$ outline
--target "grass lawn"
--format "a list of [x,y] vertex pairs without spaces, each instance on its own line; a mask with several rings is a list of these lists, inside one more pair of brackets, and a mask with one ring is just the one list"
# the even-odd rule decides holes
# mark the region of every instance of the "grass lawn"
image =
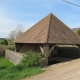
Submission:
[[24,78],[30,77],[37,74],[44,72],[44,71],[40,69],[42,68],[38,67],[26,67],[25,65],[21,64],[16,66],[14,65],[8,60],[4,58],[0,58],[0,80],[22,80]]

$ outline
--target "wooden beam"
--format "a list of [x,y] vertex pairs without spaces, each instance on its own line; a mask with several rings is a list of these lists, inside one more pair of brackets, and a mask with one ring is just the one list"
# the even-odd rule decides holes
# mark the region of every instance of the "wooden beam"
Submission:
[[52,50],[54,50],[54,44],[50,49],[48,56],[51,54]]
[[48,64],[48,58],[54,48],[54,46],[53,44],[49,50],[49,44],[43,44],[45,45],[41,45],[39,46],[41,51],[44,56],[44,59],[43,66],[47,66]]
[[48,64],[48,60],[49,50],[49,46],[50,45],[47,44],[43,45],[44,54],[45,58],[45,62],[44,65],[47,66]]
[[15,42],[15,50],[17,53],[17,46],[16,48],[17,44]]
[[44,55],[44,50],[42,45],[39,46],[41,51],[42,55]]
[[16,52],[18,52],[22,46],[24,44],[18,43],[16,45]]
[[80,45],[77,45],[79,49],[80,49]]

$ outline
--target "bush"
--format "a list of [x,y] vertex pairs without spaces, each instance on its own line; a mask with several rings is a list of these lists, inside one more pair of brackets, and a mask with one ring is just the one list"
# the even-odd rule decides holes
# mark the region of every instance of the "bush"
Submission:
[[30,51],[28,53],[27,51],[23,57],[21,62],[27,66],[27,67],[34,66],[41,66],[42,59],[39,53],[34,52]]
[[5,42],[1,42],[1,45],[5,44],[3,43]]
[[5,38],[4,41],[4,45],[8,45],[8,42]]
[[8,45],[1,45],[0,48],[0,57],[6,56],[5,55],[5,50],[8,49],[14,51],[15,47],[14,49],[14,45],[6,46]]
[[77,31],[77,33],[80,37],[80,27]]
[[5,55],[5,50],[2,48],[0,48],[0,57],[4,57]]

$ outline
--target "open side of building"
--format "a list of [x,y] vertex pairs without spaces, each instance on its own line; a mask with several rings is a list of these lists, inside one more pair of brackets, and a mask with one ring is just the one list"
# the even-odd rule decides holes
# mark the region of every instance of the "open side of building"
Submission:
[[48,58],[53,51],[55,46],[59,44],[68,44],[77,45],[80,49],[80,37],[69,28],[67,26],[51,13],[49,15],[44,18],[36,24],[29,29],[16,39],[12,42],[15,42],[16,51],[19,52],[24,53],[31,50],[36,52],[40,52],[44,55],[45,61],[44,65],[47,65],[48,61]]

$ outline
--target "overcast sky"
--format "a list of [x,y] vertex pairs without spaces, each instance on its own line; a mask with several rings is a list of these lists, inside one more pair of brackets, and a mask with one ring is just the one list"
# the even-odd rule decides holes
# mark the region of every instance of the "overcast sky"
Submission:
[[[80,27],[80,7],[77,7],[68,3],[67,3],[62,0],[0,0],[0,38],[2,38],[7,37],[11,30],[17,29],[16,28],[17,26],[21,24],[22,25],[23,25],[25,30],[26,30],[31,27],[31,26],[35,24],[44,17],[48,15],[48,14],[52,12],[55,16],[56,16],[67,25],[71,28],[76,28]],[[80,0],[66,0],[69,1],[78,5],[80,5]]]

